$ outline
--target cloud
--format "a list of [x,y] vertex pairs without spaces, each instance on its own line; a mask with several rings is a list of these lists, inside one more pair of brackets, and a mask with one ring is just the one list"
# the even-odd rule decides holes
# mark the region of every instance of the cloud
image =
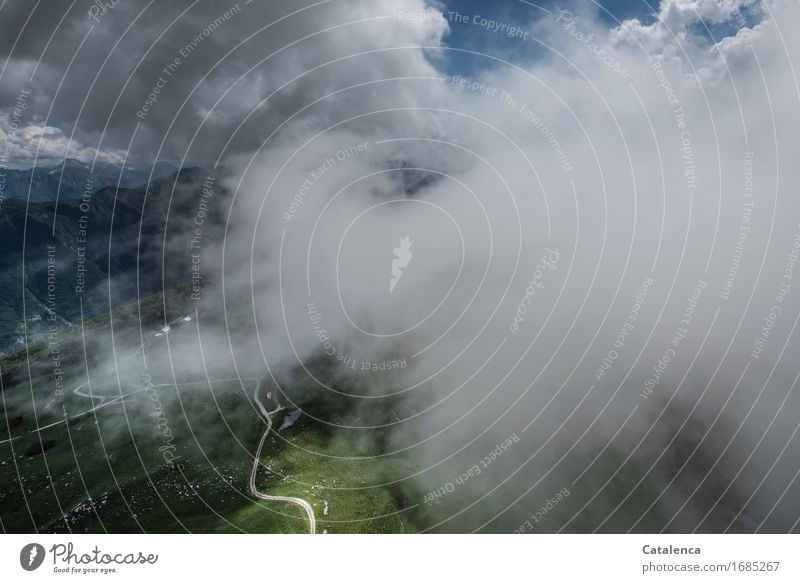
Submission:
[[[476,486],[447,501],[444,528],[509,530],[587,467],[599,444],[615,441],[606,463],[622,464],[629,451],[635,455],[626,467],[648,479],[633,498],[660,504],[654,524],[684,529],[754,528],[762,520],[777,530],[792,527],[757,494],[790,486],[796,468],[784,461],[769,472],[756,452],[773,461],[792,440],[793,374],[782,350],[791,339],[798,300],[780,295],[781,283],[791,265],[800,207],[786,188],[799,178],[789,160],[797,150],[797,138],[777,121],[791,118],[797,97],[789,66],[799,49],[778,24],[799,18],[795,4],[773,3],[761,22],[719,42],[713,52],[692,41],[686,30],[701,18],[713,23],[729,21],[746,3],[664,2],[659,23],[645,26],[632,20],[602,34],[602,25],[585,12],[571,29],[553,15],[531,27],[549,55],[520,65],[497,62],[478,78],[396,82],[332,99],[290,123],[301,128],[234,166],[228,185],[237,195],[227,253],[226,286],[247,293],[260,337],[256,354],[277,376],[298,370],[320,399],[331,395],[366,406],[374,399],[405,398],[392,442],[393,451],[412,451],[425,488],[435,489],[515,432],[524,442]],[[608,516],[615,531],[632,528],[644,519],[643,510],[606,492],[596,504],[622,505],[614,517],[573,508],[547,528],[595,529]],[[393,294],[387,291],[393,250],[406,235],[414,241],[414,255]],[[618,465],[599,465],[576,499],[589,503]],[[350,393],[327,383],[315,366],[319,359],[351,377]],[[406,167],[433,177],[409,194],[393,176]],[[398,379],[362,366],[399,360],[409,363]],[[404,73],[432,74],[420,50],[403,62]],[[374,83],[373,66],[355,68],[348,82]],[[601,58],[608,54],[625,66],[627,79]],[[707,499],[714,488],[725,488],[728,498]],[[778,303],[781,316],[773,327],[771,311]],[[676,461],[675,447],[694,454]],[[775,333],[762,343],[764,322]],[[365,150],[338,157],[362,143]],[[619,44],[625,34],[640,42]],[[768,344],[768,358],[754,349]],[[319,119],[330,125],[315,134]]]
[[752,12],[758,13],[761,4],[755,0],[663,0],[654,21],[650,24],[645,25],[638,19],[630,19],[623,22],[610,33],[613,42],[638,43],[651,54],[671,56],[681,53],[691,53],[691,58],[696,59],[700,56],[697,50],[703,43],[697,43],[702,37],[697,33],[710,31],[716,25],[729,23],[738,19],[740,28],[746,23]]
[[0,124],[0,141],[5,147],[10,149],[9,160],[11,164],[7,167],[29,168],[35,165],[44,166],[56,165],[63,161],[65,157],[73,158],[85,163],[95,162],[118,164],[124,160],[123,154],[111,151],[98,151],[68,138],[60,128],[52,127],[43,127],[36,125],[27,125],[21,128],[16,128],[12,120]]
[[[222,182],[233,194],[225,241],[204,241],[201,263],[209,275],[202,317],[219,325],[205,330],[209,361],[248,374],[270,374],[301,407],[320,400],[353,410],[345,422],[331,413],[322,422],[376,441],[375,426],[390,427],[386,456],[412,462],[413,472],[389,468],[392,478],[430,492],[483,460],[513,433],[519,440],[481,475],[431,511],[421,528],[512,531],[565,486],[572,493],[542,530],[653,529],[791,528],[799,505],[787,495],[776,512],[774,493],[794,489],[796,452],[792,354],[798,304],[794,269],[800,205],[792,189],[797,182],[798,133],[790,130],[799,97],[792,67],[800,48],[789,26],[800,18],[796,2],[773,1],[756,10],[754,2],[664,0],[652,25],[631,19],[610,30],[591,11],[566,3],[576,20],[539,12],[519,24],[529,32],[526,57],[512,62],[487,54],[485,67],[451,76],[440,69],[449,24],[422,0],[368,2],[364,0],[308,7],[287,2],[251,3],[204,33],[229,8],[213,2],[173,3],[157,12],[120,3],[91,29],[79,12],[70,15],[46,52],[45,65],[33,80],[31,116],[62,130],[41,132],[56,148],[74,128],[82,148],[160,156],[224,162]],[[761,16],[711,45],[694,36],[694,26],[726,24],[744,9]],[[14,59],[37,59],[37,31],[54,26],[52,15],[37,14]],[[393,251],[408,236],[414,253],[391,295]],[[194,345],[175,346],[179,367],[199,373]],[[88,34],[78,59],[68,67],[77,43]]]
[[[428,10],[421,0],[409,0],[401,3],[356,1],[311,3],[281,2],[255,3],[202,1],[151,4],[119,3],[93,19],[88,17],[89,1],[56,10],[6,7],[1,31],[6,40],[0,50],[7,60],[3,75],[2,106],[11,107],[18,92],[27,88],[32,94],[28,123],[58,127],[76,143],[76,148],[95,148],[117,158],[130,149],[131,156],[146,157],[158,152],[164,157],[208,162],[228,153],[217,150],[226,144],[233,152],[256,148],[263,134],[283,121],[296,107],[320,96],[319,91],[344,86],[353,79],[363,80],[366,76],[418,72],[423,55],[412,56],[413,51],[392,48],[439,43],[448,26],[442,20],[423,20],[398,26],[398,12],[417,13]],[[49,143],[44,150],[62,149],[70,157],[63,143]],[[376,51],[368,57],[357,56],[359,46]],[[303,75],[313,69],[314,76]]]

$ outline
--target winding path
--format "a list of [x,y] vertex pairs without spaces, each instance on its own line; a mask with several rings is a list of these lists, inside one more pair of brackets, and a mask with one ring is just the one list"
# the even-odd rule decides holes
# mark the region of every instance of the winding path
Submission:
[[259,491],[256,486],[256,480],[257,470],[260,462],[263,446],[272,428],[272,422],[271,415],[284,409],[280,406],[271,412],[268,412],[260,400],[258,394],[259,386],[257,386],[254,392],[254,399],[262,415],[265,419],[267,424],[267,428],[260,440],[255,456],[254,463],[250,479],[250,490],[253,495],[263,500],[285,502],[291,503],[299,506],[305,511],[309,521],[309,534],[315,534],[316,530],[316,523],[314,511],[312,507],[306,500],[296,497],[276,496],[265,494]]
[[[70,416],[65,414],[64,418],[46,425],[37,427],[19,435],[2,440],[0,440],[0,445],[12,442],[40,432],[46,429],[63,424],[69,421],[89,414],[105,407],[119,402],[124,398],[146,390],[146,388],[140,388],[122,395],[114,396],[92,395],[85,393],[81,390],[88,383],[84,383],[74,388],[73,393],[77,396],[89,399],[100,399],[100,402],[89,409]],[[152,386],[155,388],[166,386],[175,386],[170,384]]]
[[[268,412],[261,401],[258,394],[260,383],[257,379],[252,379],[257,381],[254,393],[254,399],[267,425],[266,430],[259,441],[250,478],[249,489],[253,495],[262,500],[284,502],[294,504],[301,507],[308,517],[310,534],[316,534],[316,521],[313,507],[305,500],[297,497],[275,496],[266,494],[259,491],[256,486],[257,472],[264,444],[272,429],[272,422],[271,415],[284,409],[279,404],[273,412]],[[99,401],[86,411],[70,416],[65,413],[64,418],[44,426],[29,431],[23,434],[6,439],[0,441],[1,445],[20,439],[28,435],[37,433],[45,429],[65,423],[70,420],[93,412],[121,401],[126,397],[141,392],[150,388],[157,388],[175,385],[171,384],[152,385],[134,390],[122,395],[111,396],[85,393],[82,389],[89,383],[83,383],[72,389],[75,395],[86,399]],[[135,357],[144,348],[143,344],[131,357]],[[180,321],[190,321],[185,318],[176,319],[172,324],[176,324]],[[183,384],[194,384],[192,383],[179,383]]]

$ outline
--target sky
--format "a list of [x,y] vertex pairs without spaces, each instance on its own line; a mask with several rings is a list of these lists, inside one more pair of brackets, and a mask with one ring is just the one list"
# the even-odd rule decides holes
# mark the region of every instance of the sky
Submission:
[[[478,490],[450,502],[452,515],[472,507],[460,529],[482,529],[510,513],[512,524],[576,477],[566,465],[575,450],[583,463],[613,437],[615,452],[659,476],[668,510],[689,531],[705,522],[705,511],[691,494],[695,477],[651,467],[683,428],[717,462],[709,471],[740,494],[723,520],[744,514],[767,528],[787,530],[800,510],[795,380],[796,327],[800,310],[794,263],[800,218],[797,115],[800,6],[793,0],[663,0],[652,15],[639,3],[607,3],[611,17],[588,2],[547,3],[541,10],[520,2],[443,3],[415,0],[243,3],[202,1],[120,3],[91,19],[87,1],[68,6],[5,4],[0,19],[0,107],[6,114],[0,133],[13,164],[24,166],[71,156],[89,160],[149,162],[157,158],[206,166],[233,195],[226,240],[204,243],[203,270],[217,272],[201,306],[250,325],[248,338],[233,341],[225,329],[203,330],[207,356],[222,370],[234,362],[243,374],[268,375],[277,383],[300,374],[321,391],[333,391],[313,377],[313,363],[325,354],[373,364],[404,358],[409,365],[392,378],[367,371],[346,398],[365,403],[403,393],[407,404],[392,434],[392,448],[413,451],[422,487],[433,488],[462,471],[460,453],[490,451],[513,432],[525,439]],[[180,366],[199,376],[204,368],[192,344],[175,348]],[[494,485],[505,495],[473,508]],[[403,277],[390,288],[395,258]]]
[[[305,63],[317,62],[315,44],[330,38],[344,54],[349,42],[333,41],[340,30],[378,29],[400,10],[377,3],[368,21],[348,24],[336,5],[356,6],[358,2],[325,2],[306,10],[301,2],[248,3],[197,1],[160,3],[158,9],[145,2],[115,4],[106,14],[93,14],[92,2],[78,1],[55,8],[38,3],[6,3],[0,28],[3,87],[0,91],[3,141],[9,149],[6,164],[16,167],[52,165],[67,156],[89,161],[95,157],[108,162],[151,162],[155,152],[173,162],[207,163],[220,157],[207,136],[233,132],[228,146],[237,152],[254,148],[258,138],[247,130],[280,119],[294,101],[293,85],[271,97],[269,109],[259,101],[280,86],[280,72],[301,71]],[[546,1],[538,4],[513,0],[486,3],[469,0],[438,5],[444,20],[429,39],[444,50],[424,55],[442,72],[467,74],[497,68],[498,59],[531,64],[552,57],[552,51],[542,43],[548,38],[532,30],[549,22],[552,14],[568,8],[591,18],[601,28],[613,29],[626,19],[638,19],[645,25],[653,25],[656,8],[643,1],[571,2]],[[711,11],[686,26],[694,36],[709,39],[734,33],[738,27],[758,21],[750,2],[726,1],[721,4],[742,5],[743,20],[716,17]],[[475,16],[521,30],[512,37],[473,23]],[[666,2],[664,15],[694,10],[692,1]],[[180,56],[182,50],[187,56],[159,87],[162,67]],[[158,106],[142,112],[153,89],[160,91]],[[320,79],[336,65],[317,70],[312,77]],[[310,87],[308,76],[296,84]],[[210,24],[214,34],[201,33]],[[325,32],[325,23],[335,28]]]
[[[570,7],[574,3],[549,0],[538,2],[518,1],[514,0],[503,2],[483,2],[479,0],[455,1],[446,3],[443,11],[452,26],[443,41],[452,47],[488,53],[495,55],[502,54],[515,58],[537,59],[537,53],[544,52],[534,44],[526,42],[487,30],[476,29],[469,20],[465,22],[457,20],[450,12],[471,16],[478,15],[502,22],[524,26],[547,17],[548,11],[556,11]],[[648,4],[643,0],[608,0],[594,3],[584,2],[609,28],[618,25],[620,21],[631,18],[637,18],[643,21],[653,20],[653,6]],[[451,54],[449,61],[445,66],[449,71],[462,73],[488,66],[479,58],[470,59],[463,54]]]

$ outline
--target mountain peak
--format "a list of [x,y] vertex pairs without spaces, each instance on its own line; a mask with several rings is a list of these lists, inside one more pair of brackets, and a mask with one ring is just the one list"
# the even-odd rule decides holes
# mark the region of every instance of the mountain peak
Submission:
[[73,158],[66,158],[63,162],[55,167],[59,169],[63,167],[64,168],[73,168],[86,169],[90,168],[90,165]]

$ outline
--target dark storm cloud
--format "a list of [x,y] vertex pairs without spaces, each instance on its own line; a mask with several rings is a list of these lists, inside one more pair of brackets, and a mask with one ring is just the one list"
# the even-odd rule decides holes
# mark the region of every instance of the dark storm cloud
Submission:
[[[262,105],[262,99],[294,78],[329,61],[346,57],[369,45],[371,49],[437,42],[443,29],[430,35],[430,28],[386,26],[387,21],[396,21],[397,4],[386,2],[321,2],[309,8],[310,2],[224,2],[188,1],[106,3],[103,11],[93,2],[76,2],[70,5],[18,4],[4,8],[0,21],[4,67],[0,106],[8,113],[23,90],[31,91],[24,124],[56,127],[41,143],[19,143],[14,162],[18,164],[31,160],[38,145],[48,156],[77,155],[73,150],[61,152],[74,131],[78,152],[85,158],[83,147],[96,148],[105,156],[120,157],[131,142],[134,130],[139,126],[130,153],[135,160],[154,156],[163,140],[167,141],[161,157],[215,160],[230,137],[231,150],[253,149],[284,119],[314,99],[366,78],[419,71],[416,61],[400,50],[366,58],[357,56],[319,69],[293,83]],[[314,112],[319,123],[337,116],[336,102],[348,101],[346,97],[334,98]],[[423,2],[409,2],[405,9],[424,10]],[[59,134],[57,145],[52,134]]]

